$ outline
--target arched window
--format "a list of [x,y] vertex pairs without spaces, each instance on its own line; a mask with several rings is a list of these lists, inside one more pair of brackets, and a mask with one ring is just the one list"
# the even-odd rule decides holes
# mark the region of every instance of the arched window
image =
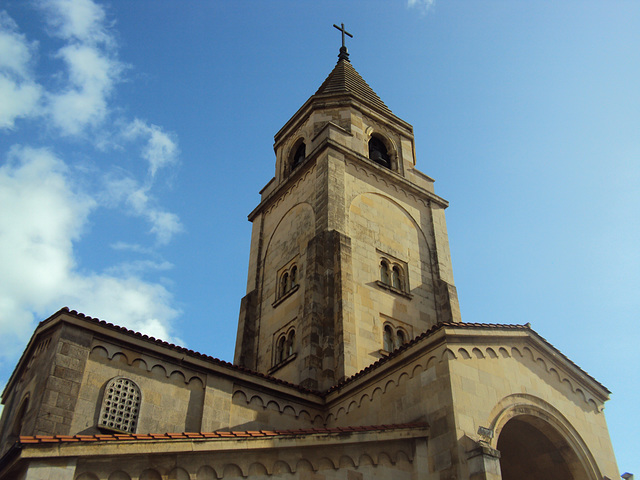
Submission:
[[380,264],[380,278],[381,282],[387,285],[389,285],[390,281],[389,274],[389,265],[387,261],[383,259]]
[[406,343],[406,337],[404,331],[400,329],[398,329],[396,333],[396,349],[405,343]]
[[369,142],[369,158],[373,161],[387,168],[391,168],[391,160],[386,147],[383,141],[379,138],[375,136],[372,136]]
[[391,285],[395,288],[399,290],[403,290],[402,273],[401,269],[398,265],[394,265],[392,269],[392,281]]
[[115,377],[106,384],[100,415],[99,426],[126,432],[131,433],[135,433],[137,425],[141,402],[141,393],[139,388],[133,381],[123,377]]
[[291,288],[295,287],[297,284],[297,268],[295,265],[291,268],[290,275],[290,282]]
[[289,276],[288,272],[286,272],[282,275],[281,279],[281,283],[280,285],[281,291],[281,295],[283,295],[287,293],[289,289]]
[[297,148],[292,158],[291,159],[291,170],[295,169],[295,168],[303,162],[306,156],[306,147],[304,142],[302,142]]
[[285,297],[297,289],[298,285],[298,269],[296,263],[291,263],[278,271],[279,278],[276,290],[276,301],[273,306],[278,304]]
[[393,331],[391,326],[389,325],[385,325],[384,327],[383,338],[383,348],[385,351],[390,352],[394,350],[393,343]]
[[287,340],[285,344],[286,346],[285,351],[286,349],[286,356],[288,357],[292,355],[293,355],[294,347],[295,335],[295,331],[291,330],[288,335]]
[[285,358],[285,342],[286,340],[284,335],[282,335],[278,340],[277,344],[276,355],[276,364],[281,363]]

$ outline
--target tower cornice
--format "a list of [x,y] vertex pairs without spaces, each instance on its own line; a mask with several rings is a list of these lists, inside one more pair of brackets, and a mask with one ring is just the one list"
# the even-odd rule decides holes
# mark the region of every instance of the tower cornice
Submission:
[[[377,165],[377,164],[359,153],[343,145],[330,138],[325,138],[308,156],[304,163],[290,176],[267,195],[253,211],[248,215],[248,219],[252,221],[262,212],[271,206],[293,185],[306,174],[321,154],[329,148],[342,154],[347,158],[357,161],[359,165],[370,170],[400,186],[406,192],[423,198],[434,203],[443,208],[447,208],[449,204],[447,200],[414,184],[399,174],[393,171]],[[325,128],[333,127],[341,130],[345,130],[338,125],[328,123]],[[421,172],[425,177],[430,178]]]

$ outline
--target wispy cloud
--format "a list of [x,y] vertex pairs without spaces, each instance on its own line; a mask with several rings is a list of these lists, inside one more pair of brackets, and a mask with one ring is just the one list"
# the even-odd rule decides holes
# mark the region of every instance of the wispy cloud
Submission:
[[0,129],[13,129],[16,119],[29,116],[36,113],[38,104],[42,94],[42,87],[35,82],[33,77],[32,66],[34,52],[37,46],[36,42],[28,42],[25,36],[19,32],[16,24],[5,11],[0,11]]
[[135,119],[124,127],[122,133],[125,139],[132,141],[142,139],[146,142],[142,148],[141,156],[148,162],[149,175],[154,178],[158,170],[166,166],[176,163],[179,154],[179,150],[176,142],[172,135],[166,132],[160,127],[156,125],[149,125],[145,122],[139,119]]
[[435,6],[436,0],[407,0],[407,7],[412,8],[419,10],[422,14],[425,14]]
[[145,218],[150,225],[150,233],[155,234],[158,245],[165,245],[170,242],[174,235],[184,230],[178,216],[159,207],[155,198],[149,191],[151,186],[142,184],[122,171],[106,176],[102,199],[104,203],[113,206],[124,205],[128,214]]

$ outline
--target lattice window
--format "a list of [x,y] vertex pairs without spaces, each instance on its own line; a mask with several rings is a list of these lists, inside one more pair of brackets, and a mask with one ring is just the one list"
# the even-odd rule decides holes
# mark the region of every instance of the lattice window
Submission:
[[138,421],[138,417],[141,403],[141,393],[139,387],[132,381],[123,377],[117,377],[109,381],[105,389],[99,424],[100,426],[125,432],[135,433]]

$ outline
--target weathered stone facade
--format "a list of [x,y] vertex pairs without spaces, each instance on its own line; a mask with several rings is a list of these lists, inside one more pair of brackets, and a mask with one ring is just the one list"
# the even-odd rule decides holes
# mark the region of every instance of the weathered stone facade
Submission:
[[4,411],[0,423],[0,480],[19,479],[117,480],[254,478],[259,479],[407,479],[601,480],[619,475],[602,410],[610,392],[527,326],[461,323],[452,271],[444,213],[448,203],[434,193],[433,180],[416,169],[412,127],[391,112],[352,67],[344,53],[326,81],[275,137],[276,175],[262,191],[261,202],[249,217],[253,223],[247,293],[241,303],[235,362],[231,364],[64,309],[39,324],[3,394]]

